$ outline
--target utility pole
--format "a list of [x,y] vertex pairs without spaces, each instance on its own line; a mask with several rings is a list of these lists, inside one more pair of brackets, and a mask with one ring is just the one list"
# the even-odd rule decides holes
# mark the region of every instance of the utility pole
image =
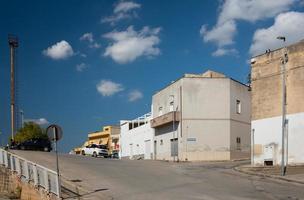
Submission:
[[176,158],[176,152],[175,137],[175,114],[174,109],[175,99],[174,95],[170,95],[172,98],[173,105],[172,114],[172,131],[173,137],[172,141],[173,149],[173,159],[174,163],[176,161],[175,156]]
[[10,67],[11,71],[10,75],[11,89],[11,104],[10,102],[11,108],[11,135],[12,139],[14,139],[15,129],[15,50],[18,46],[18,39],[16,36],[10,35],[8,37],[8,41],[10,49]]
[[[286,172],[285,157],[285,145],[286,127],[286,107],[287,103],[286,96],[286,65],[288,61],[288,58],[287,49],[285,45],[285,44],[284,44],[282,61],[282,65],[281,69],[282,73],[282,149],[281,168],[281,176],[284,176]],[[276,38],[280,40],[281,40],[285,43],[286,39],[284,36],[280,36]]]

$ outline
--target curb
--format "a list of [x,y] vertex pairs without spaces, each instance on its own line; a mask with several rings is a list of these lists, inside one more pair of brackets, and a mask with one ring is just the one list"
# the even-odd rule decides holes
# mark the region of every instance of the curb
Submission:
[[235,167],[234,166],[234,170],[242,173],[250,175],[257,176],[265,178],[265,177],[273,179],[285,181],[291,183],[303,184],[304,186],[304,181],[302,181],[294,180],[278,176],[265,174],[261,173],[252,172],[241,169],[243,168],[239,166]]

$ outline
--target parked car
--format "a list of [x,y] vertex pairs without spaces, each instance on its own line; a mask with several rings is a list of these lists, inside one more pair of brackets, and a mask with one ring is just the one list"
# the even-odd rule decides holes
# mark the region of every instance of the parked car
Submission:
[[83,148],[82,149],[81,154],[84,155],[90,155],[94,157],[96,157],[100,156],[105,157],[105,158],[109,156],[107,147],[108,146],[104,145],[91,144]]
[[13,149],[24,150],[32,150],[50,152],[52,150],[52,146],[50,141],[47,139],[32,139],[13,145],[15,146],[12,146]]
[[119,150],[113,150],[111,156],[109,157],[114,158],[118,159],[119,157]]

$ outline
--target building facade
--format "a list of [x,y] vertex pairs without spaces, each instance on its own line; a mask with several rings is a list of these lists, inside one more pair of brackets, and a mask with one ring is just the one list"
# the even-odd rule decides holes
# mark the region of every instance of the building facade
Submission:
[[284,48],[278,49],[255,57],[251,59],[252,114],[252,130],[254,139],[254,157],[253,161],[255,165],[277,165],[281,164],[282,150],[282,112],[283,108],[282,104],[283,100],[283,77],[282,59],[285,53],[289,59],[285,66],[286,100],[287,104],[286,107],[287,121],[286,125],[285,146],[285,153],[286,161],[290,164],[304,163],[304,136],[303,132],[304,128],[304,69],[303,65],[304,61],[304,41],[302,41]]
[[161,160],[189,161],[204,160],[226,160],[250,158],[250,92],[247,86],[238,82],[219,73],[211,71],[208,71],[203,74],[186,74],[181,78],[174,82],[152,96],[152,114],[151,127],[155,129],[155,135],[153,144],[154,148],[154,159]]
[[121,144],[120,152],[121,158],[138,159],[153,159],[153,145],[154,129],[150,126],[151,114],[152,113],[148,113],[138,118],[133,120],[122,120],[120,123],[120,146]]
[[101,131],[97,131],[88,134],[88,140],[80,147],[74,148],[74,150],[73,150],[76,154],[80,154],[82,147],[92,144],[98,144],[107,145],[110,154],[114,150],[119,150],[119,142],[120,130],[120,126],[104,126],[102,130]]

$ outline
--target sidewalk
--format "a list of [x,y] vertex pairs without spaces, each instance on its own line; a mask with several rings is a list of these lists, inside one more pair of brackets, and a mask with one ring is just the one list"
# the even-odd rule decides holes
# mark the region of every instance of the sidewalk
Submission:
[[286,171],[286,175],[282,176],[280,175],[281,171],[279,170],[281,170],[280,166],[264,167],[253,167],[250,165],[241,165],[243,166],[238,166],[234,168],[237,171],[252,175],[277,179],[286,181],[300,184],[304,184],[304,165],[296,166],[288,166]]

